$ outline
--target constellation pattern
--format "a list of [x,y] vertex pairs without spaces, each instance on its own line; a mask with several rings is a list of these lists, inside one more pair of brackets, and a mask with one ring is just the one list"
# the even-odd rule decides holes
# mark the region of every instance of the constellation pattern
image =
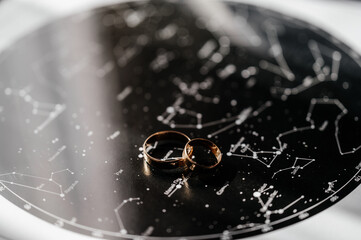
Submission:
[[34,134],[38,134],[41,131],[55,119],[66,109],[66,105],[57,104],[53,104],[44,102],[40,102],[36,100],[30,95],[31,87],[26,87],[26,88],[19,90],[15,90],[10,88],[6,88],[4,91],[5,95],[11,96],[9,95],[11,95],[19,97],[25,102],[29,104],[32,108],[32,114],[42,116],[46,118],[41,124],[34,129]]
[[[282,141],[281,139],[288,135],[305,131],[310,130],[315,128],[313,124],[307,127],[293,128],[294,129],[279,134],[276,138],[278,145],[277,147],[273,147],[274,150],[266,151],[268,150],[255,151],[250,148],[249,145],[242,143],[244,140],[243,136],[236,144],[231,145],[230,151],[227,152],[227,156],[233,156],[237,157],[254,159],[264,165],[268,168],[270,168],[278,156],[282,154],[287,147],[287,144]],[[274,173],[272,178],[278,173],[287,170],[294,169],[294,173],[296,173],[298,169],[302,169],[315,160],[316,159],[312,159],[296,157],[294,164],[291,167],[278,170]],[[240,147],[242,153],[250,152],[252,155],[233,153]],[[308,162],[307,164],[302,166],[297,164],[301,159]],[[269,156],[271,157],[264,157]]]
[[[273,210],[271,210],[271,207],[274,200],[278,197],[279,197],[278,192],[277,190],[273,190],[275,186],[271,185],[263,184],[258,190],[253,193],[253,195],[258,201],[258,203],[262,206],[259,210],[259,212],[263,213],[265,218],[265,224],[266,224],[263,228],[262,231],[266,232],[267,231],[272,230],[272,227],[267,225],[268,224],[271,223],[271,216],[275,214],[279,214],[280,215],[284,214],[285,211],[290,208],[305,197],[306,196],[302,195],[300,197],[281,208]],[[262,197],[264,197],[262,196],[266,195],[266,201],[264,201]],[[272,193],[267,193],[270,192]]]
[[120,228],[120,232],[124,234],[127,233],[126,228],[124,226],[122,219],[119,214],[119,210],[125,206],[123,205],[125,205],[134,201],[135,202],[138,204],[141,204],[140,198],[136,197],[138,198],[131,198],[123,200],[121,204],[114,209],[115,214]]
[[216,96],[212,98],[204,96],[199,93],[200,90],[207,90],[211,88],[213,84],[214,80],[214,79],[210,78],[206,78],[206,79],[199,83],[197,82],[193,82],[190,87],[186,82],[185,82],[178,78],[174,78],[173,81],[174,85],[176,85],[179,89],[181,91],[182,95],[189,96],[193,97],[196,101],[200,101],[201,102],[218,104],[219,102],[219,97]]
[[[322,105],[328,104],[337,106],[341,111],[337,116],[334,123],[335,125],[335,131],[334,135],[337,143],[340,155],[351,154],[355,152],[361,148],[361,145],[354,147],[351,151],[343,152],[341,148],[339,137],[339,133],[340,129],[339,124],[341,118],[346,115],[348,111],[338,99],[333,99],[323,98],[321,99],[311,99],[310,105],[305,120],[310,123],[310,126],[296,128],[296,127],[291,130],[281,133],[276,137],[278,143],[278,147],[273,147],[274,151],[255,151],[250,148],[249,144],[245,144],[242,142],[246,139],[243,137],[235,144],[231,145],[229,152],[227,152],[227,156],[232,156],[244,158],[248,158],[256,160],[267,167],[271,167],[274,162],[279,155],[285,150],[287,145],[281,139],[288,135],[294,134],[308,130],[316,130],[323,131],[327,123],[326,121],[319,129],[316,129],[314,121],[312,118],[312,116],[315,105],[319,104]],[[283,168],[278,170],[273,174],[272,179],[277,174],[284,171],[290,170],[294,176],[296,172],[303,169],[308,165],[315,161],[315,159],[308,158],[296,157],[294,162],[291,167]],[[239,154],[235,153],[238,148],[241,148],[241,152],[244,153],[250,152],[250,155],[244,154]],[[267,163],[270,158],[262,157],[258,157],[263,154],[270,155],[272,159]]]
[[[63,169],[65,170],[61,170],[54,172],[51,173],[49,178],[46,178],[32,175],[14,172],[0,174],[0,178],[6,178],[10,180],[0,179],[0,182],[18,186],[34,190],[51,194],[56,195],[60,197],[64,197],[65,195],[62,185],[53,179],[54,175],[61,174],[59,173],[67,172],[71,174],[75,174],[74,173],[68,169]],[[23,184],[16,181],[17,179],[18,178],[27,178],[33,180],[33,179],[38,180],[40,180],[40,185],[36,187],[32,186],[27,183]],[[46,184],[53,185],[55,185],[58,190],[58,191],[47,190],[43,188]]]
[[[181,105],[184,101],[184,97],[179,97],[171,106],[167,107],[166,111],[157,117],[157,120],[162,122],[164,124],[168,125],[172,128],[194,128],[199,129],[206,128],[222,124],[231,122],[231,123],[221,128],[214,132],[207,134],[208,138],[212,138],[212,137],[221,133],[227,131],[232,128],[240,125],[248,118],[257,116],[270,106],[272,106],[272,102],[268,101],[260,106],[258,109],[252,112],[252,108],[250,107],[243,110],[237,115],[226,118],[222,118],[218,120],[211,121],[203,123],[202,114],[200,113],[182,108]],[[171,120],[176,117],[178,114],[185,115],[196,118],[198,124],[178,124]]]
[[354,153],[361,148],[361,145],[352,148],[352,150],[348,151],[343,151],[341,145],[339,137],[340,129],[340,121],[348,112],[348,111],[344,106],[338,99],[333,99],[323,98],[321,99],[312,99],[311,102],[309,110],[307,116],[306,120],[312,123],[313,123],[312,119],[311,118],[314,107],[318,104],[323,105],[328,104],[337,106],[341,111],[337,116],[334,123],[335,127],[335,131],[334,135],[337,143],[338,150],[341,155],[345,155]]
[[315,159],[302,158],[296,157],[296,158],[292,166],[290,167],[281,169],[277,171],[273,174],[272,179],[277,174],[284,171],[291,170],[291,174],[294,175],[296,174],[298,170],[302,170],[303,169],[308,165],[315,161]]
[[284,77],[290,81],[294,81],[295,80],[295,76],[294,74],[289,67],[284,57],[282,47],[279,41],[278,37],[278,33],[276,28],[273,24],[269,23],[268,23],[265,29],[266,35],[267,33],[267,38],[270,43],[270,52],[272,56],[276,61],[278,65],[275,65],[271,63],[264,60],[260,61],[260,67],[267,70]]
[[[340,52],[329,49],[321,45],[313,40],[309,40],[308,45],[309,49],[314,59],[313,67],[312,68],[316,76],[307,76],[303,79],[302,84],[296,86],[291,88],[274,87],[270,90],[276,94],[282,94],[281,97],[284,101],[291,95],[296,95],[321,83],[328,81],[337,81],[338,79],[340,62],[342,57]],[[325,55],[325,57],[332,59],[331,66],[327,63],[322,55]],[[321,46],[324,51],[321,51],[319,46]]]
[[222,37],[218,39],[218,46],[217,48],[217,43],[213,40],[209,40],[212,42],[207,42],[202,46],[198,52],[198,56],[203,60],[203,58],[205,62],[203,65],[200,69],[200,73],[204,75],[205,75],[223,61],[224,58],[229,54],[230,48],[230,40],[226,37]]

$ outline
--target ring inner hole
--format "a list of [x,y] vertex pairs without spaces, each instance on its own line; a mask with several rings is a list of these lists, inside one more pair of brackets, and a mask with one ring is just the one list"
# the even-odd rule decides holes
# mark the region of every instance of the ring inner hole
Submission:
[[211,149],[209,147],[201,145],[193,145],[191,146],[193,150],[191,156],[192,160],[199,165],[210,167],[216,164],[217,163],[217,159],[215,155],[213,154]]
[[180,140],[168,139],[161,139],[159,140],[155,140],[151,142],[148,142],[148,146],[146,150],[149,155],[162,161],[172,161],[178,159],[182,157],[182,153],[186,142]]

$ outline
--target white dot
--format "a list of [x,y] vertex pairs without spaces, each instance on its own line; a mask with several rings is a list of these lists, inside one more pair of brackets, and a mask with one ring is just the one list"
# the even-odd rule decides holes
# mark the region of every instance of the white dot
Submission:
[[257,191],[258,192],[254,192],[253,195],[253,196],[257,198],[261,196],[261,193]]
[[174,107],[169,107],[165,110],[169,113],[174,113]]

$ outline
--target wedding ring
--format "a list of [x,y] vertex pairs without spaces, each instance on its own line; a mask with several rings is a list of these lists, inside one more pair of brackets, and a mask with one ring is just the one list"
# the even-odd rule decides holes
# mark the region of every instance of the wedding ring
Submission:
[[[166,156],[172,154],[176,146],[179,145],[178,151],[179,149],[181,153],[186,143],[190,141],[189,137],[183,133],[176,131],[161,131],[153,134],[148,137],[145,141],[143,145],[143,151],[144,157],[148,164],[159,168],[168,169],[181,168],[185,167],[185,161],[183,156],[177,157],[172,157]],[[164,150],[164,145],[168,150],[164,158],[160,158],[154,157],[151,152],[158,150]],[[167,145],[171,145],[170,149]]]
[[[208,170],[213,168],[217,166],[220,162],[222,158],[222,154],[220,150],[217,145],[210,141],[206,139],[201,138],[197,138],[191,140],[187,142],[183,151],[183,157],[186,161],[186,164],[190,170],[194,171],[195,170]],[[202,156],[195,156],[196,154],[201,155],[198,153],[202,153],[203,155],[207,155],[207,160]],[[211,155],[209,158],[209,153]]]

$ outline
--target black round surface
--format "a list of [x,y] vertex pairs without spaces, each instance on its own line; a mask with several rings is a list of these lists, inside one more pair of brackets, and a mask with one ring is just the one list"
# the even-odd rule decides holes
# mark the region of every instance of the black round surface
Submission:
[[[361,160],[361,102],[360,61],[358,55],[336,39],[311,25],[271,11],[236,3],[227,3],[228,8],[235,14],[234,20],[240,28],[232,31],[242,33],[244,26],[252,30],[242,36],[251,41],[253,46],[242,46],[234,41],[214,22],[196,16],[193,9],[182,3],[156,3],[146,2],[123,3],[79,14],[56,21],[23,38],[1,54],[0,73],[0,191],[2,196],[32,214],[66,229],[107,239],[134,238],[183,237],[189,239],[233,238],[262,233],[300,221],[332,205],[358,186],[360,180]],[[166,173],[149,167],[144,161],[141,147],[145,139],[154,132],[171,129],[181,131],[193,138],[198,137],[207,138],[218,145],[223,154],[222,162],[212,174]]]

